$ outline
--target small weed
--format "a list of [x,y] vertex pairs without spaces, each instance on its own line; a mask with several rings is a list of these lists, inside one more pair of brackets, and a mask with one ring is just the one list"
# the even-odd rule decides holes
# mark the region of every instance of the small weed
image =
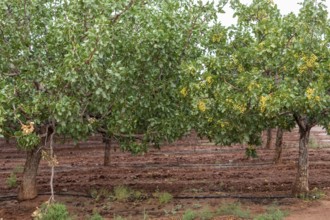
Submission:
[[289,214],[286,212],[284,212],[279,209],[275,207],[270,207],[265,214],[261,214],[252,219],[257,220],[281,220],[285,218]]
[[96,212],[88,219],[91,220],[103,220],[104,219],[101,215]]
[[315,200],[323,198],[325,196],[325,192],[317,188],[315,188],[312,190],[307,194],[303,194],[297,195],[297,198],[305,200]]
[[146,195],[140,191],[136,190],[132,190],[131,192],[131,196],[134,200],[138,200],[146,198]]
[[172,201],[173,197],[172,194],[171,194],[167,192],[162,192],[164,193],[158,193],[157,198],[158,196],[158,200],[160,204],[166,204]]
[[102,206],[102,210],[110,211],[109,210],[111,209],[112,205],[112,203],[110,202],[103,202],[104,204]]
[[310,191],[309,196],[309,198],[315,200],[320,199],[324,197],[326,195],[324,191],[317,188],[314,188],[314,189]]
[[6,180],[6,184],[7,184],[9,188],[16,188],[17,186],[17,177],[15,173],[13,172],[11,172],[10,175]]
[[192,205],[192,208],[195,209],[199,209],[203,206],[201,205],[202,204],[196,203]]
[[175,207],[170,210],[168,210],[164,209],[165,216],[174,215],[176,215],[179,210],[182,209],[182,205],[176,205]]
[[221,216],[222,215],[231,215],[242,218],[250,218],[250,211],[248,210],[243,210],[241,207],[240,203],[229,203],[231,204],[226,204],[222,206],[218,209],[216,214]]
[[131,190],[127,187],[123,186],[118,186],[114,188],[114,198],[118,201],[126,201],[130,198],[131,194]]
[[59,203],[47,204],[45,203],[41,205],[41,208],[36,208],[38,209],[34,212],[33,212],[32,216],[34,220],[69,220],[71,219],[68,212],[66,206],[63,204]]
[[94,189],[93,188],[90,192],[91,197],[97,201],[101,200],[102,199],[106,199],[111,197],[111,193],[108,189],[104,188],[99,189],[101,190]]
[[198,216],[200,220],[209,220],[213,218],[213,214],[209,208],[205,208],[203,209],[199,212]]
[[185,211],[182,217],[182,220],[193,220],[197,218],[197,214],[193,211],[189,209]]
[[16,174],[18,173],[22,173],[23,171],[23,167],[21,166],[16,166],[10,174],[10,176],[6,179],[6,183],[9,187],[10,188],[16,188],[18,184],[17,183],[17,178]]

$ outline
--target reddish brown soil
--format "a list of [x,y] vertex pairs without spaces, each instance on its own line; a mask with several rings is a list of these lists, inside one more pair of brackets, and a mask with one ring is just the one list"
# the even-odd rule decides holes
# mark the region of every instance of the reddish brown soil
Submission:
[[[80,143],[79,149],[71,143],[57,143],[55,152],[60,164],[56,167],[55,182],[56,199],[66,204],[77,219],[84,219],[95,210],[110,219],[115,215],[119,215],[139,219],[146,213],[151,217],[159,219],[167,213],[170,219],[188,208],[193,208],[195,204],[207,205],[215,209],[221,203],[234,200],[220,197],[245,197],[239,201],[249,207],[255,213],[263,212],[264,206],[276,201],[285,208],[292,210],[293,215],[298,212],[295,208],[302,206],[305,202],[291,198],[280,198],[284,197],[290,197],[291,186],[295,178],[297,155],[298,157],[297,144],[298,135],[296,130],[292,133],[285,133],[283,157],[282,164],[274,165],[272,161],[274,149],[258,149],[258,159],[245,159],[245,146],[222,147],[197,139],[194,135],[170,145],[163,146],[160,150],[154,149],[143,155],[136,156],[118,151],[111,154],[111,166],[103,167],[103,145],[99,137],[92,137],[86,142]],[[310,158],[310,189],[317,188],[326,191],[330,185],[330,145],[329,138],[321,129],[317,128],[312,131],[311,139]],[[15,168],[24,166],[24,152],[19,152],[15,147],[12,140],[10,145],[1,140],[0,145],[0,197],[15,196],[17,192],[17,188],[10,189],[6,183],[6,179]],[[4,199],[0,200],[0,219],[30,219],[31,214],[37,206],[48,199],[48,195],[40,196],[36,200],[25,202],[18,202],[13,198]],[[102,199],[96,201],[95,199],[77,195],[91,195],[91,191],[100,190],[111,192],[114,186],[124,185],[136,190],[143,192],[144,199],[139,201],[119,202]],[[38,188],[40,194],[46,194],[50,192],[49,185],[50,169],[45,161],[41,162],[38,175]],[[172,193],[175,198],[169,205],[160,205],[156,198],[152,196],[155,191],[164,191]],[[194,197],[205,197],[197,199],[189,198]],[[308,204],[317,206],[316,202]],[[21,175],[18,173],[18,183]],[[209,196],[218,198],[204,198]]]

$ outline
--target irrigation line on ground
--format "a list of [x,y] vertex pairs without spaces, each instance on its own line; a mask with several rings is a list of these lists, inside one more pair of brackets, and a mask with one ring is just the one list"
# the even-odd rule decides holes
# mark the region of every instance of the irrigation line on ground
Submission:
[[[245,195],[229,194],[225,194],[221,195],[204,195],[200,196],[196,195],[189,196],[191,195],[183,196],[175,196],[172,198],[177,199],[215,199],[232,198],[237,199],[256,200],[275,199],[279,199],[294,198],[290,195],[280,195],[260,196]],[[92,198],[92,196],[87,194],[75,193],[56,193],[53,195],[60,196],[66,196],[79,197]],[[3,196],[0,196],[0,201],[16,200],[17,199],[17,195],[7,195]],[[51,192],[46,192],[42,193],[39,193],[38,196],[47,195],[51,195]]]
[[82,171],[86,170],[91,170],[91,168],[103,168],[99,170],[106,170],[113,167],[123,169],[121,168],[147,169],[151,169],[156,168],[154,169],[165,168],[204,168],[202,167],[209,168],[213,168],[217,169],[226,168],[241,168],[248,167],[267,166],[275,164],[272,162],[265,162],[263,163],[254,163],[242,164],[244,163],[236,164],[235,163],[217,164],[213,163],[209,164],[198,164],[194,163],[190,164],[182,164],[178,163],[166,164],[142,164],[144,163],[136,164],[138,163],[126,165],[121,163],[113,163],[109,166],[108,167],[98,166],[88,166],[82,167],[84,166],[74,167],[68,166],[66,167],[60,166],[57,168],[58,172],[63,171],[61,172],[78,170]]

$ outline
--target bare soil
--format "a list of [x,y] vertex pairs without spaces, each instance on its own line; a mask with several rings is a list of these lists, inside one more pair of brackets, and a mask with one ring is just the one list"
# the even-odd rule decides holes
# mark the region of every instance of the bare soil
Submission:
[[[178,219],[186,209],[202,209],[206,206],[215,211],[221,204],[238,201],[242,203],[242,208],[249,208],[253,215],[264,212],[267,207],[275,203],[282,209],[289,210],[290,215],[286,219],[326,219],[330,214],[330,199],[326,194],[322,200],[308,201],[290,197],[291,186],[295,178],[298,150],[297,146],[298,135],[297,130],[284,133],[284,146],[282,163],[276,166],[273,162],[274,149],[257,148],[258,158],[254,159],[247,159],[245,155],[245,146],[239,145],[228,147],[218,146],[205,140],[200,140],[193,134],[173,144],[167,144],[158,149],[151,149],[147,154],[135,156],[118,150],[111,152],[111,166],[103,167],[103,150],[104,146],[100,137],[91,137],[88,141],[79,143],[79,148],[70,142],[64,143],[57,141],[55,153],[59,161],[55,175],[55,184],[56,200],[65,203],[76,219],[87,219],[95,210],[107,219],[111,219],[115,216],[123,216],[129,219],[143,219],[147,214],[150,219]],[[15,198],[17,194],[17,187],[10,188],[6,181],[12,172],[16,172],[18,186],[21,178],[21,169],[24,165],[25,153],[17,150],[13,139],[8,145],[1,139],[0,144],[0,219],[31,219],[31,215],[34,209],[49,198],[49,188],[50,170],[46,161],[42,161],[38,173],[38,188],[40,196],[34,200],[22,202],[18,202]],[[316,198],[320,191],[325,193],[330,192],[330,139],[321,128],[314,128],[311,134],[309,154],[310,158],[310,189],[318,188]],[[109,199],[114,187],[124,185],[143,194],[139,199],[132,199],[122,202]],[[175,197],[169,204],[160,204],[154,192],[169,192]],[[239,219],[232,216],[225,216],[217,219]],[[101,196],[101,192],[106,195]]]

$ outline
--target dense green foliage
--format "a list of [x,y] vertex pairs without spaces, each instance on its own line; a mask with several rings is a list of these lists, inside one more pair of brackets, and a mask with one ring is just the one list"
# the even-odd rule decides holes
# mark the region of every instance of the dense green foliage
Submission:
[[290,14],[282,16],[276,6],[267,0],[255,1],[249,5],[242,4],[238,1],[231,1],[235,14],[238,19],[238,24],[227,28],[218,24],[213,27],[209,35],[209,55],[202,59],[206,69],[203,74],[203,83],[206,89],[201,91],[207,110],[198,118],[204,122],[200,127],[201,132],[225,144],[235,142],[258,143],[258,138],[254,136],[267,127],[279,126],[286,129],[293,128],[299,119],[304,119],[310,127],[318,123],[324,125],[327,129],[329,121],[328,108],[330,100],[329,92],[329,51],[328,47],[329,37],[329,22],[324,4],[308,0],[304,2],[298,15]]
[[[77,139],[87,138],[92,132],[103,132],[110,136],[116,135],[123,144],[123,149],[135,152],[146,150],[147,143],[156,143],[166,140],[173,141],[191,129],[188,119],[189,111],[189,97],[183,99],[180,90],[189,78],[184,70],[203,53],[203,48],[199,47],[209,23],[217,16],[213,5],[188,0],[184,1],[136,1],[132,0],[110,1],[62,1],[55,0],[26,2],[14,1],[1,1],[0,6],[1,13],[0,52],[0,72],[1,86],[0,100],[2,104],[0,110],[0,125],[2,133],[8,136],[16,136],[13,132],[21,130],[21,125],[34,121],[35,131],[39,136],[48,131],[50,125],[57,133]],[[142,141],[134,144],[137,134]],[[19,142],[30,141],[26,138],[20,138]]]
[[37,159],[40,152],[35,150],[37,145],[44,144],[42,140],[54,132],[58,135],[64,135],[78,140],[86,138],[93,133],[101,133],[108,136],[115,136],[122,144],[123,149],[136,153],[147,150],[149,144],[175,140],[194,128],[200,133],[221,144],[244,143],[251,145],[260,143],[260,132],[266,128],[277,126],[288,130],[298,124],[301,134],[299,167],[304,166],[304,177],[308,179],[306,145],[310,128],[319,123],[329,130],[330,80],[329,68],[330,64],[329,44],[330,32],[328,14],[322,1],[305,0],[298,15],[290,14],[282,16],[271,0],[255,0],[249,5],[241,4],[239,0],[230,1],[238,21],[237,25],[225,28],[215,19],[225,0],[218,5],[190,0],[147,1],[131,0],[86,0],[74,1],[64,0],[32,1],[4,0],[0,3],[0,129],[2,135],[16,137],[20,148],[31,151],[30,157]]

